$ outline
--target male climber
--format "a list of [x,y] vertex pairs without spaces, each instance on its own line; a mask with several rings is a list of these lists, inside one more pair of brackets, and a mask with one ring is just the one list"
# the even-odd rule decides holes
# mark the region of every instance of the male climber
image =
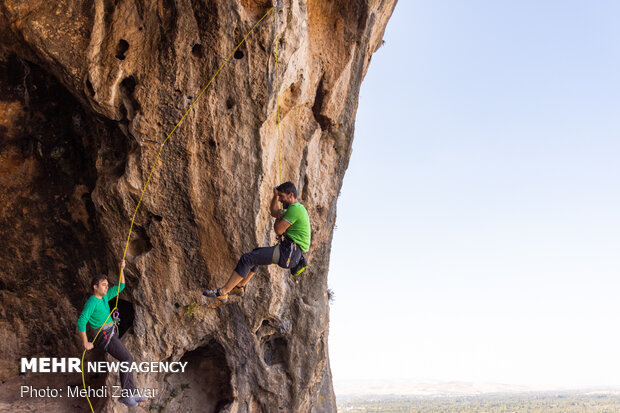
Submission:
[[[108,290],[108,282],[105,275],[96,275],[90,284],[94,294],[87,301],[77,321],[78,333],[86,350],[90,350],[96,347],[107,352],[121,362],[133,363],[133,358],[115,332],[115,324],[110,311],[109,301],[114,299],[124,289],[125,283],[124,273],[125,261],[121,260],[120,286],[114,286]],[[135,387],[131,371],[127,372],[119,371],[122,390],[121,394],[125,393],[125,390],[134,391]],[[147,401],[145,397],[134,397],[124,396],[119,398],[120,402],[128,406],[136,406],[138,402]],[[86,333],[87,322],[96,332],[101,328],[93,343],[89,342]]]
[[[235,269],[224,287],[208,290],[204,290],[203,295],[210,297],[214,297],[223,302],[227,301],[229,293],[242,296],[245,294],[245,286],[254,275],[259,265],[277,264],[283,268],[288,268],[295,277],[308,268],[303,253],[308,251],[311,239],[311,231],[309,217],[306,209],[297,199],[297,190],[294,184],[289,181],[276,187],[270,205],[270,215],[275,218],[274,231],[280,237],[277,245],[269,247],[257,248],[250,252],[242,255]],[[279,209],[278,202],[282,203],[283,209]]]

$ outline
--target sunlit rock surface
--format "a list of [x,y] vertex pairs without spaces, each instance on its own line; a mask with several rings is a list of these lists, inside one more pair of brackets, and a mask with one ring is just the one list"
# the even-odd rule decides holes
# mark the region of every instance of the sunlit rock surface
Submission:
[[[127,253],[127,288],[121,295],[123,340],[138,361],[189,361],[185,375],[137,374],[138,386],[159,388],[161,394],[135,411],[146,411],[156,405],[175,412],[303,412],[336,410],[328,356],[329,309],[326,283],[337,198],[350,155],[360,85],[397,0],[290,1],[277,4],[278,61],[281,128],[282,178],[296,183],[314,226],[309,269],[298,281],[276,266],[261,269],[249,285],[245,298],[233,297],[227,306],[207,310],[200,289],[223,285],[242,252],[275,242],[267,206],[279,178],[276,96],[276,68],[273,12],[259,25],[195,105],[165,145],[137,215]],[[71,1],[1,0],[0,5],[0,380],[0,408],[16,411],[38,410],[45,400],[19,399],[18,383],[81,384],[81,376],[18,376],[19,357],[82,357],[74,323],[88,295],[89,281],[94,272],[106,272],[114,285],[133,213],[160,146],[244,34],[271,8],[271,2],[252,0]],[[56,400],[56,410],[90,410],[84,399]],[[125,407],[111,399],[93,400],[97,411],[126,411]],[[117,373],[104,377],[87,377],[88,383],[117,384]],[[92,351],[86,358],[102,357]]]

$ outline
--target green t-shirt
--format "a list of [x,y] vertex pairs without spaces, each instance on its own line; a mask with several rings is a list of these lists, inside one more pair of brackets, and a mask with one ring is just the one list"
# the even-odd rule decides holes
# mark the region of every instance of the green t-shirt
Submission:
[[108,290],[108,293],[103,298],[99,298],[92,296],[88,299],[81,314],[78,319],[77,324],[79,332],[85,332],[87,323],[88,321],[93,329],[99,329],[104,323],[113,322],[112,317],[107,318],[111,311],[108,301],[112,299],[125,288],[125,283],[121,283],[120,286],[114,286]]
[[283,219],[291,224],[285,232],[286,235],[298,245],[305,253],[309,250],[311,239],[311,230],[309,217],[306,208],[300,203],[298,202],[290,205],[284,212]]

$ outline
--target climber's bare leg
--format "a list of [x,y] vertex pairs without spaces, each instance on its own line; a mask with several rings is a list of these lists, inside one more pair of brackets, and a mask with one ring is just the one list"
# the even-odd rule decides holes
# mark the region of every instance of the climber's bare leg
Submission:
[[244,287],[250,280],[254,275],[255,274],[254,272],[250,272],[245,279],[243,279],[236,285],[239,287]]
[[[228,294],[237,284],[243,280],[243,277],[242,277],[235,271],[234,270],[224,287],[220,288],[220,292],[223,296],[224,295]],[[248,274],[249,278],[250,274]]]

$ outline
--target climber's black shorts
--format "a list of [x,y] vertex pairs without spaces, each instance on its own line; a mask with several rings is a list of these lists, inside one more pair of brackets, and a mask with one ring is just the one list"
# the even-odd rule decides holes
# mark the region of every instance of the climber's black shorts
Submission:
[[296,266],[302,257],[302,251],[298,246],[286,237],[280,244],[270,247],[257,248],[250,252],[242,255],[234,271],[245,279],[250,272],[256,272],[259,265],[264,265],[277,264],[283,268],[292,268]]

